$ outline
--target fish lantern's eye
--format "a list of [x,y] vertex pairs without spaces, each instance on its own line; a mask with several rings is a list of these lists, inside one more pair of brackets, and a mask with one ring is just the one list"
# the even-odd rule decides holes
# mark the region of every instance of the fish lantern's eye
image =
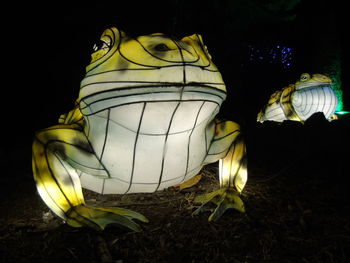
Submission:
[[306,81],[310,79],[310,75],[307,73],[303,73],[300,78],[300,81]]
[[154,50],[163,52],[171,50],[166,44],[162,43],[159,43],[161,44],[156,44],[158,45],[154,46]]

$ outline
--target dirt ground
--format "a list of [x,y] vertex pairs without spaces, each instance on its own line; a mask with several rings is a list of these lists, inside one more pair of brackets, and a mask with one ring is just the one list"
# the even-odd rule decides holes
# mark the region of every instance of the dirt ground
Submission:
[[191,215],[197,206],[193,202],[194,197],[199,194],[212,191],[218,187],[217,172],[217,164],[206,166],[202,172],[203,178],[197,185],[180,191],[177,187],[151,194],[134,194],[122,196],[116,195],[102,196],[85,190],[86,201],[91,204],[129,208],[143,214],[149,219],[149,223],[142,223],[143,232],[137,233],[128,232],[112,225],[101,232],[83,228],[79,229],[70,227],[51,214],[38,195],[32,178],[30,158],[31,152],[30,147],[20,147],[7,152],[2,151],[1,161],[2,166],[11,167],[3,172],[0,181],[2,188],[0,203],[0,262],[116,262],[232,262],[236,263],[265,262],[341,263],[350,262],[350,207],[349,203],[350,119],[345,117],[335,122],[329,123],[323,119],[315,117],[303,125],[293,122],[286,122],[281,125],[275,123],[249,124],[245,125],[248,155],[249,179],[242,196],[246,209],[246,214],[233,211],[225,213],[218,222],[208,223],[209,212],[195,216]]

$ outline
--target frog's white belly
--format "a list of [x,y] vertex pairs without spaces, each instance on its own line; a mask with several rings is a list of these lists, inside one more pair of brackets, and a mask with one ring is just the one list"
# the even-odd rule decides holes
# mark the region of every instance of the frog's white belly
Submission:
[[82,187],[105,194],[113,193],[154,192],[178,184],[197,174],[202,167],[215,131],[212,122],[219,108],[219,104],[210,95],[206,94],[206,99],[203,99],[203,94],[199,94],[201,99],[196,98],[197,94],[187,97],[183,92],[179,100],[179,93],[170,93],[171,99],[157,99],[158,94],[152,95],[148,94],[144,101],[140,101],[141,97],[137,96],[138,103],[132,100],[128,102],[118,103],[118,98],[108,98],[109,108],[99,109],[97,105],[86,107],[85,112],[87,125],[85,131],[98,159],[100,159],[110,178],[102,179],[83,173],[81,174]]
[[337,98],[334,92],[330,86],[322,86],[324,87],[319,87],[297,90],[292,94],[292,103],[294,108],[301,120],[305,120],[309,118],[313,114],[316,112],[321,112],[325,114],[326,119],[330,119],[334,113],[336,109],[337,105]]

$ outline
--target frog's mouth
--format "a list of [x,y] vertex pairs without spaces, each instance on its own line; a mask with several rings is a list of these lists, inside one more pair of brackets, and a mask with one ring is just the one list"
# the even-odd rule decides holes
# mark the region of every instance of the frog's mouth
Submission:
[[135,87],[102,91],[82,98],[80,102],[80,111],[86,116],[97,113],[104,110],[129,104],[144,102],[163,102],[186,101],[212,101],[220,106],[226,97],[226,92],[206,85],[194,83],[191,83],[186,85],[180,85],[158,86],[155,85],[143,87]]
[[206,124],[214,118],[227,94],[222,91],[209,86],[189,85],[186,86],[171,86],[155,88],[151,87],[111,90],[92,95],[81,100],[80,104],[81,112],[89,121],[94,118],[104,119],[108,119],[111,125],[121,127],[138,134],[156,135],[173,134],[185,132],[189,132],[199,125]]
[[296,90],[301,90],[308,89],[306,90],[312,89],[316,89],[321,88],[319,89],[326,88],[331,88],[331,83],[317,82],[314,82],[310,83],[304,83],[301,85],[296,85]]

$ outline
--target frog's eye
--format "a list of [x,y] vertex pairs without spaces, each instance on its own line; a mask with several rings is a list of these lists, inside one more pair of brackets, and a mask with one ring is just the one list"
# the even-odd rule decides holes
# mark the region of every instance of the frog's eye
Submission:
[[163,52],[171,50],[166,44],[162,43],[160,44],[156,44],[158,45],[154,46],[154,50]]
[[93,52],[95,52],[100,49],[102,48],[105,43],[104,42],[100,40],[98,44],[95,43],[93,47],[92,48]]
[[101,49],[108,49],[110,48],[109,43],[105,42],[107,41],[99,40],[99,42],[94,44],[93,48],[93,52],[96,52]]
[[89,63],[92,63],[104,56],[110,49],[111,47],[111,39],[107,36],[103,36],[98,42],[94,44],[93,48],[93,52],[91,55],[91,62]]
[[303,73],[300,78],[300,81],[306,81],[310,79],[310,75],[307,73]]

